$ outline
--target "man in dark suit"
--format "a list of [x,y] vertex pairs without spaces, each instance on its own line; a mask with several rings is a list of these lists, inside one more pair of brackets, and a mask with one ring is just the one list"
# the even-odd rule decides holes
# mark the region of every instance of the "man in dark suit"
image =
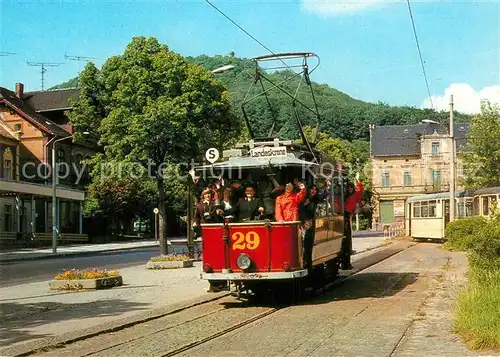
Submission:
[[264,212],[264,206],[261,198],[255,198],[255,189],[251,186],[247,186],[245,190],[245,197],[239,199],[234,210],[234,212],[239,222],[240,221],[245,221],[254,220]]

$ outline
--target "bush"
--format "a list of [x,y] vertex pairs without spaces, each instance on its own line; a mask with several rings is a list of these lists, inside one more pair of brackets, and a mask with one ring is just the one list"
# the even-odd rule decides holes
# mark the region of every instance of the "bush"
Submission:
[[482,226],[474,235],[474,239],[468,244],[469,278],[469,284],[466,290],[459,295],[455,312],[455,319],[454,326],[456,330],[464,339],[472,349],[495,348],[500,349],[500,215],[494,215],[489,219],[483,221]]
[[461,219],[448,223],[445,232],[445,237],[447,240],[445,247],[449,249],[461,251],[465,251],[470,249],[478,234],[482,229],[487,221],[481,217],[470,217],[468,218]]
[[108,271],[104,269],[100,270],[96,268],[88,268],[90,269],[78,270],[76,269],[66,270],[62,273],[55,276],[54,279],[57,280],[70,280],[91,279],[95,279],[109,277],[119,276],[119,271]]

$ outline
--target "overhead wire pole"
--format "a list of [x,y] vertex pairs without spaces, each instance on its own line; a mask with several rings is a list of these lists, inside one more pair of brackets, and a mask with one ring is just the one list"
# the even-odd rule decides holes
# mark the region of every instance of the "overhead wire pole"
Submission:
[[45,74],[47,71],[46,67],[56,67],[62,64],[63,63],[59,63],[39,62],[31,62],[27,61],[27,65],[32,66],[36,66],[41,67],[41,88],[42,92],[44,90],[44,86]]
[[434,107],[431,94],[427,77],[421,51],[417,34],[416,29],[415,22],[413,16],[411,7],[410,0],[407,0],[407,3],[410,17],[412,24],[413,31],[417,48],[419,54],[420,62],[425,82],[427,90],[429,96],[429,100],[431,105],[431,108],[434,109]]
[[455,177],[456,173],[455,166],[455,151],[454,128],[454,120],[453,116],[454,108],[453,95],[450,95],[450,103],[449,134],[451,143],[450,150],[450,210],[450,222],[455,221]]

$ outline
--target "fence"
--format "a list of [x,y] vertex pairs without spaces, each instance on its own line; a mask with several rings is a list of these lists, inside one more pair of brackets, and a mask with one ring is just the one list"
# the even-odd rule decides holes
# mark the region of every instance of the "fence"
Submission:
[[405,233],[405,226],[403,222],[397,222],[399,223],[387,224],[389,225],[384,225],[383,229],[384,235],[384,239],[390,239]]

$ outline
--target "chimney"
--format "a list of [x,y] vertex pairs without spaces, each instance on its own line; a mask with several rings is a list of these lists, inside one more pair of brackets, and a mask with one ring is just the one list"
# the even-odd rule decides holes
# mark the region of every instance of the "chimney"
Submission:
[[15,89],[15,93],[18,98],[22,99],[23,94],[24,90],[24,85],[21,83],[16,83]]

